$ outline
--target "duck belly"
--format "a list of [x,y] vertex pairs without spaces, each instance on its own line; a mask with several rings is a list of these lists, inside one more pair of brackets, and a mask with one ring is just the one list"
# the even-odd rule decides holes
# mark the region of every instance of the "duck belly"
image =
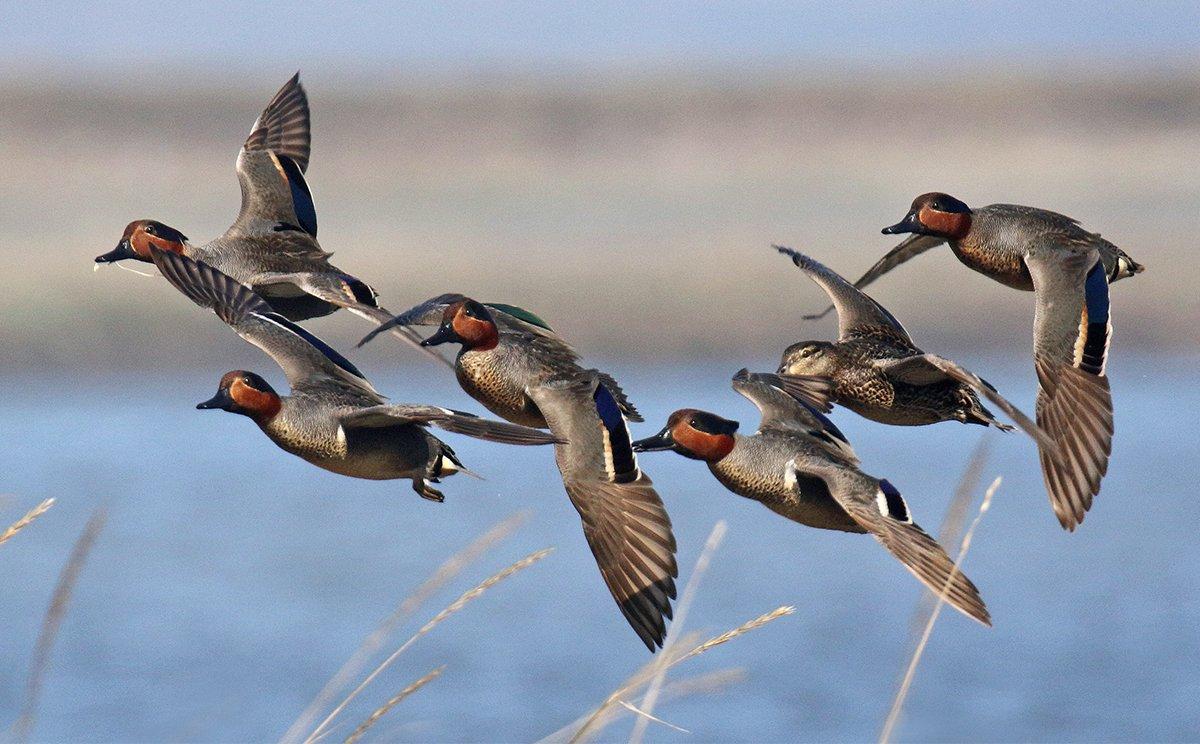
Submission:
[[344,476],[373,480],[386,480],[417,477],[425,477],[433,457],[427,434],[422,428],[412,425],[400,425],[389,427],[366,427],[335,431],[330,438],[276,438],[276,442],[282,448],[318,467]]
[[898,383],[892,385],[893,394],[889,403],[884,405],[848,401],[841,403],[863,417],[885,424],[900,426],[919,426],[954,420],[962,420],[972,407],[973,396],[967,388],[955,382],[947,381],[920,386]]

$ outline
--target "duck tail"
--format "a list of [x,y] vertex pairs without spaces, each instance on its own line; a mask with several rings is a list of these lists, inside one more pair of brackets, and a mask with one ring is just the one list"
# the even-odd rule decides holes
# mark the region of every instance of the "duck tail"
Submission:
[[1134,261],[1129,255],[1120,250],[1108,283],[1111,283],[1119,279],[1133,276],[1142,272],[1145,270],[1145,266]]
[[976,405],[967,411],[963,423],[994,427],[1002,431],[1007,432],[1013,431],[1015,427],[997,420],[992,412],[976,400]]
[[460,472],[479,480],[485,480],[483,476],[466,467],[451,448],[443,442],[442,447],[432,469],[432,476],[437,479],[453,475]]

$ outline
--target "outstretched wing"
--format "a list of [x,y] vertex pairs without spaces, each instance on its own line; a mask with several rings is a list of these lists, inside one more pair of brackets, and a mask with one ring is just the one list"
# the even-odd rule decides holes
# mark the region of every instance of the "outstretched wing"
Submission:
[[309,107],[307,97],[297,73],[281,87],[252,126],[250,135],[242,148],[247,151],[258,151],[269,150],[291,159],[302,173],[306,171],[310,155],[311,140]]
[[852,447],[844,435],[831,420],[801,400],[788,393],[781,376],[768,373],[751,373],[746,369],[741,369],[732,379],[732,388],[751,401],[761,412],[760,430],[776,429],[802,433],[815,439],[822,447],[847,464],[857,464],[858,460]]
[[790,395],[818,412],[828,414],[833,410],[832,396],[833,392],[833,381],[828,377],[813,375],[793,375],[780,373],[774,376],[778,379],[777,385]]
[[911,339],[903,327],[892,314],[871,298],[847,282],[844,278],[817,261],[795,250],[781,246],[774,246],[779,252],[790,257],[795,265],[826,291],[837,310],[839,321],[839,340],[844,341],[852,338],[865,336],[894,338],[904,344],[912,346]]
[[[861,290],[892,269],[914,257],[943,243],[944,239],[932,236],[914,234],[903,241],[895,248],[883,257],[852,285],[856,288]],[[820,313],[803,316],[805,320],[813,320],[821,318],[835,308],[832,304]]]
[[374,289],[356,278],[349,275],[332,271],[318,272],[271,273],[257,275],[253,284],[285,284],[297,287],[305,293],[347,310],[351,313],[380,325],[387,324],[392,333],[414,349],[452,369],[454,365],[435,349],[421,346],[421,337],[407,325],[391,324],[393,314],[378,306]]
[[933,354],[923,354],[902,358],[875,362],[875,366],[890,378],[913,385],[923,386],[948,381],[954,381],[968,386],[994,404],[1048,452],[1053,453],[1057,447],[1050,435],[1031,420],[1018,408],[1001,395],[988,383],[956,363]]
[[676,595],[676,545],[668,515],[650,479],[638,467],[620,405],[594,372],[553,378],[528,390],[553,432],[562,442],[556,446],[556,458],[567,492],[582,521],[584,533],[605,583],[624,616],[650,651],[661,646],[666,634],[666,620],[672,616],[671,601]]
[[874,492],[864,486],[875,479],[864,476],[852,479],[824,478],[832,496],[854,521],[869,532],[916,577],[937,595],[945,594],[947,602],[964,614],[986,625],[991,626],[990,615],[975,585],[961,572],[939,544],[913,521],[905,501],[897,489],[885,480],[876,481]]
[[[397,327],[432,325],[440,325],[444,310],[450,305],[468,298],[460,293],[445,293],[425,301],[385,321],[377,328],[362,339],[358,345],[362,346],[379,334]],[[541,318],[530,312],[518,307],[501,303],[482,303],[488,307],[500,331],[527,333],[546,338],[559,343],[574,360],[578,356]]]
[[249,234],[263,234],[291,230],[303,232],[314,238],[318,235],[315,206],[304,176],[308,164],[311,138],[308,102],[298,73],[282,87],[256,121],[247,140],[239,152],[236,167],[242,194],[242,203],[238,218],[231,230]]
[[1107,277],[1096,250],[1077,250],[1065,255],[1061,245],[1031,251],[1024,257],[1033,281],[1036,298],[1034,354],[1039,387],[1036,409],[1038,423],[1057,444],[1057,458],[1043,451],[1041,457],[1044,477],[1054,511],[1064,529],[1073,530],[1084,518],[1106,472],[1112,444],[1113,416],[1110,386],[1105,372],[1111,329]]
[[265,301],[250,289],[210,266],[181,255],[151,247],[153,261],[166,279],[196,304],[210,309],[247,341],[262,349],[280,366],[293,389],[317,387],[333,384],[344,386],[380,403],[384,400],[353,364],[321,340],[298,325],[275,313]]
[[558,443],[558,439],[548,432],[510,423],[486,419],[467,413],[430,405],[399,404],[395,405],[381,405],[356,410],[341,416],[341,422],[344,427],[355,428],[385,427],[401,424],[431,425],[453,432],[485,440],[515,445],[537,445]]

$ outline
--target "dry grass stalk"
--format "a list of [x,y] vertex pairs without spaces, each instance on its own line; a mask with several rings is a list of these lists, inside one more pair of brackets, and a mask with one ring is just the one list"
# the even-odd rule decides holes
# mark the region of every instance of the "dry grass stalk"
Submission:
[[658,655],[652,669],[652,677],[637,712],[642,714],[635,723],[629,739],[630,744],[640,744],[650,721],[658,721],[652,714],[666,675],[667,652],[675,643],[675,639],[684,627],[689,609],[693,602],[701,579],[711,563],[712,557],[722,541],[727,530],[727,523],[721,519],[714,526],[697,560],[676,610],[675,619],[670,628],[670,639],[662,654]]
[[359,674],[371,656],[375,654],[395,628],[462,571],[499,543],[511,536],[530,516],[530,511],[517,512],[496,524],[465,547],[451,556],[411,594],[403,600],[391,614],[381,622],[326,684],[289,728],[282,738],[283,743],[298,741],[313,723],[317,716],[350,681]]
[[534,564],[553,552],[554,548],[547,548],[535,552],[521,559],[485,580],[475,587],[467,591],[423,626],[391,655],[377,666],[314,730],[304,742],[310,744],[322,735],[338,714],[403,652],[419,639],[451,615],[457,612],[490,588],[516,573]]
[[979,510],[963,538],[953,571],[951,572],[925,627],[922,635],[914,651],[886,719],[879,738],[880,744],[887,744],[899,719],[919,662],[922,657],[935,624],[945,603],[945,596],[955,576],[959,572],[969,549],[975,530],[990,507],[992,499],[1002,480],[1000,476],[991,483],[985,494]]
[[657,717],[623,700],[617,700],[618,705],[635,714],[638,722],[647,721],[651,721],[655,722],[679,732],[691,734],[692,733],[688,730]]
[[747,677],[746,670],[742,668],[730,668],[674,681],[664,686],[661,698],[664,702],[695,694],[714,694],[725,691],[731,686],[745,681]]
[[[948,505],[937,535],[937,542],[943,546],[958,544],[973,501],[983,476],[983,471],[990,454],[992,439],[986,431],[972,452],[956,487],[951,501]],[[909,632],[910,646],[915,646],[937,602],[937,594],[929,589],[921,592],[909,621]]]
[[702,654],[739,636],[763,626],[781,617],[793,614],[795,610],[795,606],[781,606],[770,612],[753,619],[727,632],[706,641],[688,652],[678,663]]
[[441,675],[445,668],[444,665],[431,671],[422,677],[410,684],[378,708],[365,720],[345,739],[344,744],[353,744],[380,719],[399,703],[418,690]]
[[[689,649],[700,643],[703,636],[700,632],[693,631],[684,635],[634,672],[621,683],[614,694],[635,691],[647,683],[653,676],[658,667],[660,657],[666,660],[667,666],[680,659],[687,653],[684,649]],[[582,727],[588,725],[592,734],[602,729],[620,713],[620,709],[610,706],[605,710],[595,708],[540,740],[536,744],[552,744],[568,741],[579,732]]]
[[5,543],[47,511],[55,502],[55,498],[49,498],[39,504],[10,526],[0,534],[0,544]]
[[[770,612],[753,619],[729,631],[709,639],[672,659],[665,664],[668,670],[690,659],[700,655],[737,637],[761,627],[781,617],[795,613],[795,608],[791,606],[782,606]],[[597,722],[605,715],[607,711],[620,700],[626,698],[642,684],[649,680],[651,673],[640,673],[612,693],[588,717],[570,739],[571,743],[582,741],[593,732]],[[646,669],[653,669],[652,664]]]
[[[734,684],[744,682],[747,676],[744,668],[731,668],[666,683],[659,698],[662,703],[697,694],[717,694],[726,690]],[[612,706],[597,718],[592,727],[590,735],[594,736],[611,724],[624,713],[625,708],[617,706]],[[563,728],[541,741],[546,743],[563,741],[583,723],[584,719],[580,718],[572,724]]]
[[50,654],[52,650],[80,573],[95,542],[106,521],[106,513],[102,508],[93,513],[73,547],[67,562],[60,575],[42,624],[36,644],[26,685],[25,700],[21,715],[13,727],[13,736],[18,741],[26,741],[34,722],[45,673],[49,665]]

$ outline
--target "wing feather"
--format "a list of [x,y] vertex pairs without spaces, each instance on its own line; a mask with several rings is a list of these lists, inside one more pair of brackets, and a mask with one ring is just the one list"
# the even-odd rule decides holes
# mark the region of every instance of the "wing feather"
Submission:
[[152,259],[165,278],[196,304],[210,309],[247,341],[263,350],[280,366],[293,389],[330,384],[339,384],[352,389],[367,398],[382,403],[383,399],[355,366],[320,339],[303,328],[272,311],[269,305],[249,288],[212,267],[179,254],[152,248]]
[[341,419],[343,426],[368,428],[406,424],[431,425],[452,432],[490,441],[518,445],[537,445],[558,443],[558,439],[548,432],[510,423],[486,419],[466,413],[429,405],[400,404],[396,405],[381,405],[356,410],[345,415]]
[[827,293],[837,310],[839,321],[839,341],[861,336],[887,336],[907,345],[912,345],[911,338],[896,318],[880,304],[848,282],[838,274],[817,261],[793,249],[775,245],[777,251],[791,258],[794,264]]
[[[933,236],[919,235],[914,234],[904,240],[877,262],[852,285],[860,291],[894,268],[916,256],[942,244],[945,240]],[[815,320],[823,317],[835,308],[833,304],[820,313],[802,316],[806,320]]]
[[1102,261],[1094,248],[1068,251],[1057,245],[1033,249],[1024,257],[1034,284],[1036,299],[1034,354],[1039,386],[1036,408],[1037,422],[1057,444],[1057,457],[1043,450],[1040,460],[1053,509],[1063,529],[1074,530],[1083,520],[1101,486],[1111,452],[1114,429],[1110,383],[1105,373],[1111,330],[1108,285]]
[[595,370],[551,379],[527,390],[545,417],[552,431],[561,441],[556,446],[556,458],[568,496],[580,516],[584,534],[605,583],[626,620],[651,652],[662,645],[666,631],[666,620],[672,616],[671,601],[676,595],[676,546],[669,517],[649,477],[638,467],[619,401]]
[[852,519],[874,536],[876,540],[937,596],[946,591],[946,599],[955,609],[987,626],[991,625],[990,615],[978,590],[968,577],[956,568],[953,561],[939,544],[912,520],[906,504],[898,491],[885,480],[878,481],[876,493],[862,492],[855,488],[826,479],[832,495]]

